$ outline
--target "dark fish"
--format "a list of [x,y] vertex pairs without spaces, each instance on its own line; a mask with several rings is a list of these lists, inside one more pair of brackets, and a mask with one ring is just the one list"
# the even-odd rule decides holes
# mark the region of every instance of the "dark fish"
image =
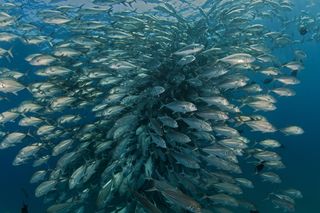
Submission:
[[28,204],[27,206],[24,202],[23,205],[21,209],[21,213],[28,213],[29,212],[28,209]]
[[265,165],[264,166],[265,161],[263,161],[261,162],[255,166],[255,170],[257,174],[258,173],[260,172],[264,169]]
[[300,35],[304,36],[305,35],[308,33],[307,27],[303,25],[302,25],[300,26],[299,27],[299,31]]
[[273,80],[273,78],[268,78],[264,79],[263,83],[266,84],[268,84],[272,82]]
[[293,70],[291,73],[291,76],[296,77],[297,77],[298,71],[297,70]]

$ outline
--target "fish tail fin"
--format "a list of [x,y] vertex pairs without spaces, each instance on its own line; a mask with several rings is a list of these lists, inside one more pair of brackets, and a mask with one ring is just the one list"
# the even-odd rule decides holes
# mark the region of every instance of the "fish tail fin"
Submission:
[[27,33],[28,32],[24,32],[20,37],[20,39],[23,43],[28,44],[28,40],[26,35]]
[[79,12],[85,5],[85,3],[82,4],[78,7],[76,8],[78,9],[77,12]]
[[50,47],[54,47],[53,46],[52,40],[54,39],[48,39],[48,41],[47,41],[50,46]]
[[240,103],[242,104],[237,108],[241,109],[247,105],[243,102],[244,103]]
[[235,127],[239,127],[244,124],[244,122],[240,120],[235,120]]
[[12,51],[13,47],[12,47],[8,50],[7,51],[8,55],[12,58],[13,58],[13,55]]
[[200,200],[204,200],[209,198],[209,196],[208,195],[204,195],[204,196],[200,198]]
[[29,128],[28,131],[26,135],[34,139],[36,139],[35,136],[34,137],[31,133],[31,130]]
[[9,56],[5,56],[6,60],[11,63],[11,58]]
[[[30,87],[28,86],[24,87],[32,94],[32,91]],[[27,72],[31,72],[28,70],[27,70]],[[28,74],[29,73],[27,73],[27,74]]]
[[183,118],[180,113],[176,113],[177,117],[176,120],[182,120]]
[[113,11],[113,7],[112,6],[108,9],[107,13],[110,17],[111,16]]
[[8,97],[3,97],[3,100],[5,100],[9,102],[10,101]]
[[240,103],[240,106],[238,108],[240,109],[244,107],[245,105],[246,107],[246,102],[250,101],[249,100],[249,97],[246,97],[239,100]]
[[21,17],[20,15],[17,19],[16,18],[14,22],[17,24],[19,24],[17,22],[24,17],[23,16],[22,14]]

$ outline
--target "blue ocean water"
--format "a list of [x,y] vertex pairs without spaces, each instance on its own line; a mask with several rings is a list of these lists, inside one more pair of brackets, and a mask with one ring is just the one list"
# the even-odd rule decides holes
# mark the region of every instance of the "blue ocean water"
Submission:
[[[279,172],[283,181],[282,188],[288,187],[293,187],[302,191],[304,198],[296,201],[296,213],[316,213],[320,212],[320,156],[319,152],[320,146],[319,134],[320,106],[320,62],[319,58],[320,54],[320,43],[315,41],[305,41],[304,43],[294,46],[305,51],[308,56],[304,61],[305,69],[297,74],[302,83],[295,86],[296,96],[292,97],[288,97],[278,98],[277,110],[267,114],[270,121],[277,127],[284,127],[289,124],[302,126],[305,131],[304,135],[292,137],[276,134],[276,139],[282,142],[284,146],[280,153],[287,168]],[[31,213],[42,213],[46,211],[41,199],[36,199],[34,196],[35,185],[31,185],[29,182],[31,176],[35,170],[29,165],[25,165],[17,167],[12,167],[12,162],[16,154],[21,147],[18,146],[9,150],[3,151],[0,154],[0,213],[14,213],[19,212],[23,202],[28,203]],[[278,186],[271,184],[258,184],[255,189],[246,191],[261,213],[276,213],[281,211],[273,208],[269,202],[265,200],[267,193],[273,190],[278,190]],[[10,62],[3,58],[0,62],[2,67],[6,67],[23,71],[24,72],[32,72],[32,68],[24,61],[24,57],[36,51],[25,46],[18,42],[14,44],[13,53],[15,57]],[[28,92],[24,91],[17,96],[12,95],[9,102],[1,102],[0,109],[1,112],[9,109],[17,103],[28,98]],[[292,50],[289,48],[284,48],[277,51],[277,56],[288,60],[292,59]],[[305,9],[304,4],[300,2],[296,2],[296,6],[295,12],[298,16],[300,11]],[[256,135],[248,131],[246,134],[252,137]],[[247,171],[254,173],[253,168],[249,167]],[[297,35],[297,39],[299,37],[297,29],[292,29]]]

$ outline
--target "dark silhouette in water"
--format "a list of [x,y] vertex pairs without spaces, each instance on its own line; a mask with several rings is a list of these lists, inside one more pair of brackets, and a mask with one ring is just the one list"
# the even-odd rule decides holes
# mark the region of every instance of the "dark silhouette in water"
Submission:
[[266,78],[263,82],[264,84],[268,84],[272,82],[273,80],[273,78]]
[[28,200],[29,196],[29,195],[26,189],[22,187],[21,186],[21,191],[24,197],[23,201],[23,205],[21,209],[21,213],[29,213],[28,209],[28,205],[26,204],[26,200]]
[[300,35],[304,35],[307,34],[308,30],[307,29],[304,25],[300,25],[299,27],[299,31]]
[[292,71],[291,76],[296,77],[297,77],[298,70],[297,72],[297,70],[293,70],[295,71]]
[[259,213],[259,211],[257,210],[250,210],[250,213]]
[[29,213],[28,208],[28,204],[27,206],[24,202],[23,205],[21,209],[21,213]]
[[265,161],[263,161],[261,162],[255,166],[255,170],[257,174],[258,173],[261,172],[264,168],[265,166],[264,165]]
[[23,195],[25,198],[26,199],[30,198],[29,197],[29,195],[26,189],[22,187],[21,186],[21,191]]

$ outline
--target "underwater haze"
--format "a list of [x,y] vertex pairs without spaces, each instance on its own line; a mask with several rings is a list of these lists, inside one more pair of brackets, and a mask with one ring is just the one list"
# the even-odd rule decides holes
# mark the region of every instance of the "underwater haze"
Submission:
[[279,213],[283,212],[312,213],[320,212],[320,160],[318,139],[320,111],[320,4],[315,0],[114,0],[0,0],[0,213],[19,213],[25,204],[29,213],[260,213]]

